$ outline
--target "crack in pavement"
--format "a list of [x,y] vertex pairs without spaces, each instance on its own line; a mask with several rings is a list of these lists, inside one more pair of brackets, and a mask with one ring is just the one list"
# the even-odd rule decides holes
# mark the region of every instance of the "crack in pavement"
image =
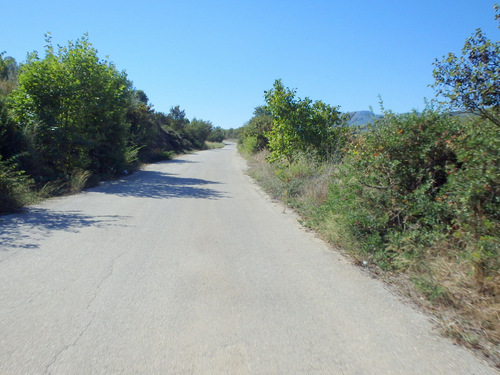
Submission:
[[[65,352],[69,349],[76,346],[78,342],[89,328],[93,322],[97,314],[93,313],[87,324],[83,329],[77,336],[73,342],[63,347],[59,352],[55,354],[51,362],[47,365],[45,370],[45,374],[50,374],[50,369],[56,362],[59,357]],[[122,257],[131,251],[131,248],[129,250],[121,254],[112,261],[109,272],[106,274],[98,285],[94,294],[87,304],[84,310],[90,311],[91,306],[99,294],[103,284],[113,275],[116,262]]]

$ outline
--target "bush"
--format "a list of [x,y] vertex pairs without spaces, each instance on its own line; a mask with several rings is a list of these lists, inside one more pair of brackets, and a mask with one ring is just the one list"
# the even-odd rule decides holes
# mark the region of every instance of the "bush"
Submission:
[[254,111],[254,115],[243,127],[238,130],[238,141],[248,153],[253,154],[259,151],[266,149],[268,146],[269,141],[267,137],[268,133],[272,128],[272,118],[269,112],[268,113],[264,107],[257,107]]
[[259,151],[259,146],[257,137],[253,136],[249,136],[245,138],[244,138],[241,143],[242,147],[245,151],[246,152],[250,154],[253,154]]
[[500,147],[500,139],[498,135],[498,128],[490,121],[473,116],[463,122],[463,131],[452,145],[457,157],[459,168],[447,170],[448,184],[442,189],[442,193],[438,198],[445,206],[452,225],[452,235],[458,245],[466,250],[469,258],[474,264],[477,281],[482,285],[485,278],[489,277],[498,272],[500,267],[500,178],[500,157],[498,151]]
[[193,146],[198,149],[205,149],[205,144],[211,132],[213,125],[208,121],[193,119],[189,124],[185,125],[184,130],[187,137]]
[[0,156],[6,159],[8,159],[26,150],[26,142],[23,136],[22,132],[13,120],[5,102],[3,98],[0,97]]
[[214,127],[216,128],[212,128],[210,133],[207,139],[207,141],[215,143],[222,143],[224,140],[225,136],[225,132],[222,128],[218,127]]
[[375,260],[384,267],[389,267],[395,262],[405,263],[403,258],[418,251],[437,238],[427,234],[434,231],[441,232],[451,220],[438,197],[448,178],[447,170],[459,169],[460,165],[452,144],[461,132],[457,118],[427,108],[423,113],[414,112],[402,115],[396,115],[389,112],[359,136],[348,152],[344,161],[331,188],[330,205],[329,209],[340,214],[341,223],[366,252],[373,254]]

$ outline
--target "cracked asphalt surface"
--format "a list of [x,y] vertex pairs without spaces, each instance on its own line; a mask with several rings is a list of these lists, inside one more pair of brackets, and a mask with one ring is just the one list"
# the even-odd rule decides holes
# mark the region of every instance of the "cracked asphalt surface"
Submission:
[[24,213],[0,217],[0,374],[415,374],[496,374],[468,352],[436,334],[429,320],[393,295],[379,282],[370,278],[316,238],[299,227],[295,218],[266,198],[244,173],[244,162],[237,154],[233,143],[223,149],[200,152],[171,161],[148,166],[142,171],[77,195],[50,200],[30,208]]

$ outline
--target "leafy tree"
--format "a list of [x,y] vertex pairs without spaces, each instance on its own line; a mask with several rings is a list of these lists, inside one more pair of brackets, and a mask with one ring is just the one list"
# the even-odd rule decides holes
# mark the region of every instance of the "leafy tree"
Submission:
[[17,84],[17,79],[19,68],[17,63],[14,58],[8,56],[4,58],[5,52],[1,52],[0,55],[0,97],[5,97],[14,89]]
[[49,167],[55,173],[55,177],[68,177],[76,170],[88,170],[100,174],[114,174],[124,167],[127,135],[127,125],[125,117],[130,101],[131,85],[124,72],[119,72],[111,62],[99,59],[96,50],[89,41],[87,35],[65,46],[60,46],[56,53],[49,34],[44,58],[40,58],[36,52],[31,53],[20,71],[18,88],[11,94],[10,101],[16,120],[30,137],[33,146],[41,163]]
[[291,163],[296,152],[306,152],[314,154],[323,160],[337,153],[345,142],[347,129],[343,124],[342,117],[337,107],[332,107],[320,101],[313,102],[310,98],[301,99],[295,97],[296,91],[284,87],[282,80],[276,80],[272,89],[265,92],[266,110],[271,114],[273,122],[272,129],[267,135],[271,152],[271,160],[287,159]]
[[177,131],[182,131],[187,124],[189,124],[189,120],[186,118],[185,111],[180,109],[179,105],[170,108],[170,112],[167,116],[168,124],[171,128]]
[[238,138],[238,134],[240,129],[239,129],[230,128],[225,131],[225,139],[233,139]]
[[225,138],[225,132],[222,128],[218,127],[213,127],[215,128],[212,128],[207,140],[211,142],[223,142],[223,141]]
[[57,194],[66,190],[75,191],[83,187],[89,177],[94,180],[135,167],[141,162],[151,162],[168,159],[176,152],[197,148],[204,148],[206,139],[210,136],[218,140],[224,137],[225,131],[219,128],[214,128],[210,122],[195,119],[188,128],[189,121],[179,106],[173,107],[168,115],[154,110],[145,92],[141,90],[132,90],[131,83],[124,72],[119,72],[111,62],[99,59],[87,35],[65,46],[53,47],[50,35],[46,35],[45,57],[41,57],[35,52],[29,54],[27,61],[20,68],[14,59],[0,52],[0,212],[6,212],[33,201],[39,195],[34,189],[44,187],[47,182],[58,181],[50,186],[50,194]]
[[181,152],[192,147],[191,143],[187,140],[183,129],[176,131],[170,126],[172,118],[161,112],[156,112],[149,103],[147,96],[142,90],[135,90],[131,104],[127,114],[127,120],[130,124],[130,135],[129,144],[132,149],[137,149],[139,162],[153,162],[171,158],[174,152]]
[[[477,113],[493,122],[496,126],[500,126],[500,42],[494,42],[487,38],[479,27],[475,34],[467,39],[462,50],[462,55],[458,57],[453,53],[449,53],[442,61],[436,59],[433,74],[436,82],[431,86],[437,89],[437,94],[443,96],[448,99],[453,107],[473,113]],[[495,17],[500,21],[499,13]],[[498,6],[494,6],[497,13],[498,13]]]
[[276,80],[272,89],[265,92],[265,98],[269,112],[272,114],[273,122],[272,130],[268,134],[269,141],[269,145],[272,152],[273,159],[277,160],[281,158],[286,158],[291,162],[292,156],[298,139],[297,130],[299,126],[296,120],[296,115],[298,104],[295,98],[296,91],[288,88],[285,88],[281,80]]
[[212,130],[213,126],[210,121],[198,120],[195,117],[190,123],[185,126],[185,132],[188,138],[191,142],[194,147],[200,149],[205,148],[205,144]]
[[270,116],[272,115],[268,108],[265,106],[259,106],[255,107],[253,115],[255,116],[253,117]]
[[133,148],[138,148],[138,156],[141,161],[148,161],[152,152],[152,146],[157,140],[159,128],[154,122],[153,115],[154,111],[150,105],[148,105],[148,98],[144,91],[140,90],[135,90],[133,93],[131,102],[126,115],[127,122],[130,124],[129,129],[129,145]]
[[10,159],[22,152],[25,151],[26,147],[25,140],[21,130],[13,120],[9,110],[4,100],[0,96],[0,157],[2,157],[6,160]]
[[149,101],[149,99],[146,94],[143,90],[135,90],[134,93],[137,100],[141,103],[145,105],[148,105]]
[[248,152],[253,153],[267,148],[269,143],[268,134],[272,129],[273,121],[271,114],[262,106],[260,106],[255,108],[253,117],[240,129],[239,134],[240,142]]

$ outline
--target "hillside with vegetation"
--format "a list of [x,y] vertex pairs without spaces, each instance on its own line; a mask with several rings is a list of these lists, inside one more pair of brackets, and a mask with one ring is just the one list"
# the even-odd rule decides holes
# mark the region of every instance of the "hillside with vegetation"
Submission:
[[248,157],[251,165],[250,173],[271,195],[297,210],[301,216],[303,224],[318,231],[324,238],[345,251],[361,266],[399,286],[417,302],[436,315],[445,333],[466,346],[478,349],[496,366],[500,366],[500,107],[500,42],[490,41],[479,28],[466,42],[461,56],[450,54],[434,63],[434,86],[443,103],[431,103],[422,111],[398,115],[381,107],[381,116],[371,116],[370,121],[362,126],[353,126],[353,113],[342,114],[340,108],[307,98],[301,99],[279,79],[265,94],[265,105],[256,108],[254,115],[239,131],[239,148]]
[[119,71],[111,61],[99,58],[98,53],[86,36],[62,46],[53,47],[50,35],[46,36],[45,56],[40,56],[35,52],[28,55],[27,61],[20,64],[4,53],[0,54],[0,213],[10,212],[44,197],[76,192],[101,180],[113,178],[137,169],[141,164],[170,159],[177,153],[206,148],[206,142],[221,142],[228,135],[226,130],[214,126],[211,122],[199,119],[187,120],[185,111],[174,105],[168,114],[155,111],[144,91],[135,89],[124,71]]

